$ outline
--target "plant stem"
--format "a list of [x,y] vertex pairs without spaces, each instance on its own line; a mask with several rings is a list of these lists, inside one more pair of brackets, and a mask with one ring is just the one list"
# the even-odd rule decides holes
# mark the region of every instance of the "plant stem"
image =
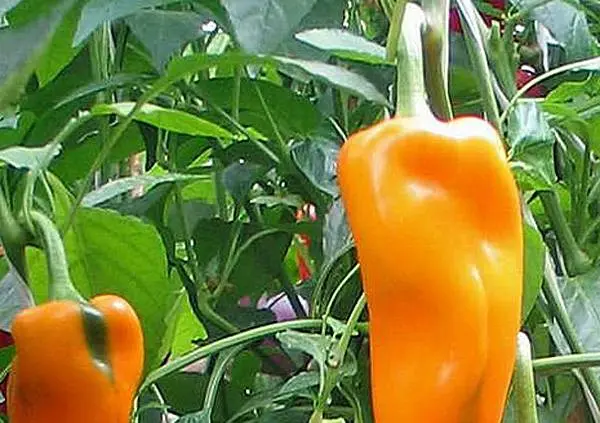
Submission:
[[232,97],[232,118],[239,122],[240,118],[240,103],[241,87],[241,83],[243,71],[242,66],[239,65],[235,67],[234,74],[234,83]]
[[324,324],[323,322],[322,334],[325,334],[326,326],[327,321],[331,314],[332,309],[336,299],[343,289],[352,278],[357,274],[360,269],[360,264],[357,263],[348,273],[344,278],[338,285],[330,298],[325,311],[323,318]]
[[588,140],[585,144],[583,163],[580,180],[580,187],[576,206],[573,219],[574,235],[575,239],[582,239],[581,236],[583,229],[588,226],[586,220],[586,211],[588,202],[587,202],[590,178],[591,170],[591,158],[592,152],[590,147],[590,143]]
[[313,317],[320,316],[321,310],[322,295],[327,279],[334,269],[338,260],[353,249],[355,248],[354,244],[348,244],[337,251],[335,256],[322,266],[313,292],[310,310]]
[[162,378],[170,374],[180,370],[200,359],[236,345],[265,337],[282,331],[296,329],[315,329],[321,327],[321,320],[315,319],[305,319],[303,320],[295,320],[265,325],[242,332],[220,339],[178,358],[159,368],[151,372],[146,378],[139,391],[141,392]]
[[30,216],[43,246],[47,264],[49,276],[49,298],[52,300],[71,300],[79,302],[84,302],[84,300],[75,288],[71,280],[69,273],[67,260],[62,239],[59,232],[52,221],[45,215],[37,211],[31,211]]
[[538,423],[536,404],[536,398],[535,385],[532,365],[531,348],[530,342],[526,334],[522,333],[518,333],[517,352],[517,357],[514,378],[514,393],[516,396],[516,411],[517,417],[516,421],[520,423]]
[[556,235],[566,267],[567,273],[572,276],[584,273],[590,269],[592,263],[588,256],[580,249],[561,209],[556,193],[553,191],[540,191],[539,196],[552,228]]
[[227,221],[228,219],[227,197],[226,188],[224,184],[223,175],[224,168],[221,159],[222,146],[220,141],[216,140],[213,147],[212,159],[213,161],[213,178],[215,186],[215,191],[218,215],[223,221]]
[[[578,337],[576,330],[571,320],[563,300],[554,270],[552,268],[552,258],[546,253],[543,289],[550,306],[553,310],[553,314],[572,352],[579,354],[583,354],[586,352]],[[583,377],[595,399],[600,398],[600,383],[595,375],[590,369],[584,368],[582,372]]]
[[404,20],[405,11],[408,0],[397,0],[391,13],[387,14],[390,21],[390,27],[388,33],[386,47],[386,56],[389,61],[393,61],[397,56],[398,46],[401,30]]
[[483,102],[483,107],[487,118],[494,127],[500,131],[501,127],[501,122],[492,84],[492,77],[487,60],[481,27],[479,22],[480,16],[471,1],[463,0],[458,0],[460,14],[462,25],[465,31],[465,40],[469,56],[477,77]]
[[600,367],[600,353],[585,353],[581,354],[573,354],[553,357],[541,358],[533,360],[533,367],[536,373],[547,375],[571,370],[577,368]]
[[425,70],[425,81],[432,108],[436,116],[442,119],[449,120],[453,118],[453,114],[448,89],[448,67],[449,56],[448,35],[449,33],[448,28],[449,0],[426,0],[422,2],[424,11],[427,18],[427,24],[424,36]]
[[202,275],[199,264],[192,245],[188,222],[183,207],[183,199],[181,193],[181,189],[176,181],[174,189],[176,208],[183,229],[184,237],[184,243],[187,257],[192,269],[192,273],[196,289],[197,301],[198,308],[203,317],[223,331],[230,334],[239,332],[238,328],[220,315],[214,310],[210,304],[211,293]]
[[397,47],[396,116],[411,117],[431,115],[427,101],[427,92],[425,87],[423,54],[422,31],[425,22],[425,18],[421,9],[410,2],[406,6]]
[[355,330],[358,320],[364,309],[367,303],[364,291],[357,301],[349,317],[344,331],[338,343],[334,346],[329,355],[326,362],[328,371],[320,393],[312,416],[310,420],[311,423],[320,421],[332,391],[338,383],[338,377],[340,369],[344,361],[345,357],[352,335]]

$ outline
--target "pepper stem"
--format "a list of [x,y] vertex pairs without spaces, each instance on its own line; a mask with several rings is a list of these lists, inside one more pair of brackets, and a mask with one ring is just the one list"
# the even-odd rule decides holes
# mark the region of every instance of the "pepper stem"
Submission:
[[49,298],[52,300],[70,300],[80,302],[86,302],[76,289],[71,281],[68,269],[68,265],[63,243],[60,235],[52,220],[42,213],[36,211],[32,211],[30,217],[44,248],[49,276]]
[[568,275],[573,276],[583,274],[591,268],[592,262],[585,252],[579,247],[562,211],[560,208],[558,197],[554,191],[539,191],[539,197],[552,227],[556,235]]
[[[393,24],[401,26],[396,53],[397,57],[396,106],[396,116],[412,117],[431,113],[427,101],[427,92],[425,87],[422,32],[426,22],[424,14],[420,7],[411,3],[398,6],[398,3],[405,3],[405,0],[398,0],[397,7],[403,7],[403,13],[394,13],[395,18],[399,15],[400,23],[393,22]],[[395,31],[390,31],[391,36]]]
[[521,332],[518,334],[517,349],[517,355],[516,366],[514,375],[515,403],[519,423],[538,423],[536,404],[536,399],[535,386],[532,363],[531,348],[530,342],[526,334]]

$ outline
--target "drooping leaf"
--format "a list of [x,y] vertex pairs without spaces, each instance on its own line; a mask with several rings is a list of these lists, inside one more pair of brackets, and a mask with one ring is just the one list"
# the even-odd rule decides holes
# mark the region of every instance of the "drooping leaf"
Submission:
[[[50,169],[61,178],[67,184],[71,183],[86,176],[91,166],[100,152],[102,147],[102,136],[96,132],[94,135],[86,137],[78,143],[70,145],[62,150],[62,154],[53,161]],[[139,129],[136,125],[130,125],[125,132],[119,141],[111,151],[105,163],[116,163],[136,153],[143,151],[144,146]],[[115,128],[111,128],[111,132],[115,130]]]
[[293,32],[306,14],[310,12],[317,0],[246,0],[242,1],[234,0],[221,0],[222,4],[227,11],[237,39],[243,49],[250,53],[271,53],[289,35]]
[[337,56],[343,58],[373,64],[390,64],[386,58],[386,49],[380,45],[345,30],[335,29],[312,29],[295,34],[296,39],[320,49],[328,51]]
[[325,219],[323,231],[323,252],[325,263],[335,257],[338,252],[343,250],[351,244],[352,240],[352,235],[348,224],[345,210],[341,199],[337,199],[333,203],[331,207],[325,216]]
[[525,321],[535,303],[540,291],[543,280],[543,275],[546,251],[542,236],[537,227],[532,215],[527,210],[524,220],[524,279],[523,284],[522,317],[522,321]]
[[117,196],[127,192],[137,187],[142,187],[146,190],[150,190],[156,186],[165,183],[169,183],[179,181],[186,181],[188,182],[200,179],[203,177],[192,175],[186,175],[173,173],[162,176],[141,175],[130,177],[126,177],[109,182],[98,189],[86,194],[82,202],[82,206],[96,206]]
[[534,6],[530,12],[532,17],[547,28],[563,48],[567,56],[567,61],[570,62],[595,56],[598,52],[598,45],[592,34],[584,11],[577,7],[582,3],[578,1],[573,1],[557,0],[548,2],[540,5],[536,3],[536,0],[513,0],[513,2],[522,8],[526,8],[530,6]]
[[72,42],[81,11],[81,7],[74,7],[68,13],[52,38],[46,52],[41,58],[36,68],[36,73],[40,86],[44,86],[55,77],[59,74],[62,69],[78,54],[81,48],[76,48],[72,46]]
[[166,10],[143,10],[127,18],[126,21],[132,32],[141,42],[151,55],[155,68],[161,73],[172,55],[187,42],[198,38],[204,34],[202,27],[209,17],[190,12],[185,12]]
[[24,169],[43,169],[47,167],[53,159],[59,155],[61,151],[61,146],[59,145],[49,144],[43,147],[11,147],[0,151],[0,161],[4,162],[14,167]]
[[382,105],[390,105],[385,97],[372,83],[362,76],[358,74],[341,67],[314,61],[308,61],[283,57],[274,57],[280,64],[290,66],[311,76],[343,90],[347,91],[358,96]]
[[[172,109],[166,109],[156,105],[150,104],[145,104],[134,114],[134,119],[157,127],[163,129],[184,134],[193,135],[209,136],[213,137],[230,139],[234,137],[229,131],[211,122],[205,120],[183,111]],[[131,102],[122,102],[124,103],[102,104],[95,106],[92,110],[93,114],[98,115],[117,114],[121,116],[127,116],[135,108],[135,103]]]
[[292,156],[297,166],[311,182],[315,186],[324,192],[334,197],[338,195],[339,191],[336,178],[337,176],[336,165],[339,152],[339,145],[331,141],[320,139],[314,139],[301,142],[295,145],[292,150]]
[[[257,98],[259,90],[264,99],[280,133],[284,136],[308,135],[315,131],[322,118],[317,108],[306,98],[284,87],[262,80],[252,80],[244,78],[240,82],[239,106],[240,112],[240,123],[253,127],[266,136],[275,139],[276,135],[261,103]],[[214,103],[226,110],[230,110],[232,106],[231,97],[236,81],[232,78],[215,78],[204,81],[199,81],[197,85],[204,96]]]
[[509,117],[508,134],[508,139],[511,146],[510,157],[511,165],[516,174],[517,179],[523,189],[538,189],[551,187],[555,180],[553,160],[553,150],[554,138],[549,125],[539,106],[534,102],[522,101],[515,108]]
[[312,357],[323,367],[327,358],[328,351],[332,340],[325,336],[314,334],[310,334],[289,330],[287,331],[278,333],[276,336],[279,341],[287,348],[299,350],[308,354]]
[[81,17],[77,30],[75,34],[73,43],[76,46],[83,42],[98,26],[105,22],[109,22],[119,18],[127,16],[136,12],[144,8],[163,5],[175,2],[179,0],[89,0],[86,4],[82,11]]
[[36,15],[34,19],[18,27],[7,26],[0,29],[0,51],[2,55],[0,62],[0,111],[8,105],[17,97],[35,69],[40,59],[45,52],[52,38],[64,19],[75,3],[75,0],[62,0],[54,2],[54,6],[44,14]]
[[196,348],[196,342],[206,339],[207,335],[205,328],[194,313],[191,308],[188,296],[184,295],[181,300],[181,305],[179,309],[179,315],[177,319],[171,350],[172,358],[178,357]]

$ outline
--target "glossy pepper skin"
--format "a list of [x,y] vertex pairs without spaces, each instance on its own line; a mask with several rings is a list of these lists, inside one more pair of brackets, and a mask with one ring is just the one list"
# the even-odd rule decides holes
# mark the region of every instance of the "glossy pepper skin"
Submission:
[[523,255],[519,194],[507,163],[501,142],[495,130],[485,121],[475,118],[462,118],[446,123],[427,117],[395,117],[350,136],[341,150],[338,163],[338,179],[350,226],[354,236],[369,308],[372,388],[374,414],[376,423],[500,423],[515,359],[516,341],[520,323]]
[[[89,304],[95,310],[93,315],[101,317],[105,344],[95,350],[104,352],[106,357],[94,356],[90,347],[89,327],[84,322],[84,310],[81,304],[74,301],[52,301],[23,311],[15,317],[12,327],[16,348],[16,355],[9,380],[8,397],[8,413],[11,423],[128,423],[134,397],[142,373],[144,361],[143,337],[140,324],[132,307],[120,297],[109,295],[94,297]],[[95,339],[102,341],[102,337]]]

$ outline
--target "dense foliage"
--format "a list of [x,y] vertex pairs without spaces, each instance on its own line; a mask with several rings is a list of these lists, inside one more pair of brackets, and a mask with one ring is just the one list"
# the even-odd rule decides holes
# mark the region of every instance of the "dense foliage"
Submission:
[[[179,422],[371,422],[367,310],[348,325],[348,319],[362,291],[355,250],[336,181],[336,159],[346,137],[393,114],[397,88],[404,82],[389,54],[397,36],[393,0],[0,0],[0,219],[0,233],[4,246],[0,292],[0,364],[5,379],[14,353],[9,333],[16,312],[48,298],[45,252],[34,239],[12,244],[11,232],[35,209],[51,217],[62,233],[72,280],[85,297],[111,292],[129,300],[141,319],[145,339],[145,372],[134,415],[139,423]],[[476,115],[487,118],[501,133],[522,195],[525,241],[522,330],[531,339],[539,422],[600,422],[600,380],[593,366],[600,365],[600,227],[600,5],[594,0],[455,1],[451,3],[422,0],[428,19],[440,23],[450,62],[437,68],[426,60],[429,95],[437,115],[444,116],[440,92],[447,79],[453,116]],[[505,422],[518,421],[514,396],[508,401]],[[344,363],[332,363],[328,354],[342,345]],[[394,255],[394,245],[382,247]]]

